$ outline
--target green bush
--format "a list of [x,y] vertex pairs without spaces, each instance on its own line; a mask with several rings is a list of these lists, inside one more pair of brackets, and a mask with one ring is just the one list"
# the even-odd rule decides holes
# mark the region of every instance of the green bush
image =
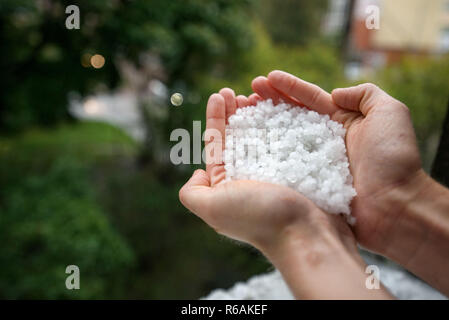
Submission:
[[[66,126],[52,132],[36,130],[15,138],[3,139],[0,143],[0,253],[0,298],[38,298],[42,299],[65,298],[113,298],[121,295],[125,279],[134,263],[134,255],[124,240],[111,225],[107,216],[96,203],[94,190],[90,180],[91,173],[85,160],[83,166],[75,154],[81,154],[79,147],[83,146],[82,150],[90,150],[90,159],[96,159],[93,146],[95,138],[87,145],[79,142],[90,133],[94,133],[100,127],[104,133],[96,139],[112,144],[114,134],[109,133],[106,125],[85,124],[80,126]],[[67,290],[65,286],[65,268],[72,263],[80,268],[81,290]],[[103,143],[101,151],[97,150],[97,155],[108,150],[108,143]],[[66,149],[61,146],[70,143]],[[55,153],[59,146],[59,154]],[[83,159],[88,160],[86,154]]]
[[51,129],[37,128],[31,128],[20,134],[12,136],[0,136],[0,157],[4,162],[7,159],[17,166],[21,165],[24,168],[38,168],[52,162],[55,159],[62,156],[77,159],[85,164],[89,164],[117,156],[126,157],[130,157],[135,156],[138,150],[138,144],[120,129],[111,125],[104,123],[92,121],[68,124],[62,124]]
[[405,59],[399,64],[383,69],[378,76],[379,84],[393,96],[404,103],[410,108],[414,124],[421,138],[426,138],[431,134],[440,131],[449,99],[449,55],[434,59],[428,58],[409,58]]
[[274,45],[264,28],[259,23],[255,22],[248,26],[253,30],[254,37],[254,44],[251,49],[244,52],[240,58],[232,68],[223,68],[219,76],[203,75],[196,78],[196,86],[201,93],[203,99],[199,107],[192,110],[198,120],[204,117],[207,99],[210,94],[224,87],[229,87],[235,90],[237,94],[241,94],[248,95],[252,93],[251,82],[254,78],[261,75],[266,76],[271,70],[284,70],[305,80],[316,84],[329,91],[337,87],[348,85],[348,81],[344,78],[343,65],[339,52],[335,47],[325,45],[317,41],[304,47],[284,45]]
[[151,170],[117,170],[117,165],[111,164],[98,169],[95,185],[98,189],[99,202],[109,214],[114,225],[124,235],[136,254],[137,260],[136,270],[128,280],[129,287],[122,297],[141,299],[189,299],[202,297],[217,288],[226,288],[255,274],[264,272],[271,266],[258,251],[248,246],[238,245],[220,236],[196,216],[181,205],[178,198],[178,190],[189,177],[178,177],[178,181],[157,180]]
[[410,57],[405,59],[398,64],[385,68],[378,73],[372,81],[376,83],[394,97],[403,102],[409,107],[415,128],[424,166],[428,171],[431,168],[442,128],[442,123],[446,113],[449,100],[449,55],[436,58],[415,58]]
[[[178,200],[178,190],[188,178],[188,173],[158,179],[152,166],[143,168],[136,166],[135,157],[138,145],[118,129],[102,123],[89,122],[62,126],[51,129],[31,129],[18,136],[0,138],[0,252],[0,297],[13,298],[195,298],[205,295],[214,288],[230,286],[237,281],[267,270],[269,264],[257,251],[246,246],[238,246],[220,237],[211,229],[183,207]],[[81,272],[81,291],[65,290],[65,267],[70,264],[79,265]]]

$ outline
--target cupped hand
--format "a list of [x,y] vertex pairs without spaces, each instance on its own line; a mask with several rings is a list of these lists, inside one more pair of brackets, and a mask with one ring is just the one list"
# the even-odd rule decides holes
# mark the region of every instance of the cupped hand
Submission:
[[357,240],[369,249],[379,252],[384,252],[391,239],[390,231],[394,229],[395,224],[402,223],[401,218],[402,209],[397,202],[389,200],[389,194],[396,189],[406,185],[416,183],[425,176],[422,167],[409,111],[403,103],[393,98],[373,84],[362,84],[354,87],[337,89],[330,94],[317,86],[282,71],[273,71],[267,77],[259,77],[253,80],[252,86],[254,91],[263,99],[281,100],[301,106],[305,106],[322,114],[329,114],[333,120],[342,123],[347,130],[346,139],[347,152],[357,194],[352,203],[352,213],[356,218],[354,229]]
[[234,113],[237,108],[255,104],[261,97],[255,93],[249,97],[240,96],[236,97],[231,89],[222,89],[219,94],[213,94],[208,100],[206,130],[213,130],[221,135],[206,140],[206,170],[197,170],[179,192],[180,199],[184,206],[194,213],[219,233],[231,238],[251,244],[270,257],[276,254],[280,247],[291,240],[306,245],[323,237],[333,237],[353,252],[356,248],[353,235],[342,217],[335,215],[328,215],[299,193],[289,188],[273,184],[254,181],[225,181],[225,171],[220,152],[215,152],[224,149],[225,130],[227,118]]

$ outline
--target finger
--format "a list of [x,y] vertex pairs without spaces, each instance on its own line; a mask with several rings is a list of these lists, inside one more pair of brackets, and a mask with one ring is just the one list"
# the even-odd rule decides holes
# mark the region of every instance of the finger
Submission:
[[261,97],[266,100],[267,99],[272,99],[273,103],[277,104],[282,101],[290,104],[297,105],[302,105],[300,102],[294,99],[283,94],[271,86],[267,78],[262,76],[259,76],[253,80],[251,85],[254,92],[255,92]]
[[251,94],[248,98],[249,102],[249,104],[253,106],[257,105],[258,100],[259,101],[261,101],[264,99],[261,96],[256,93]]
[[209,175],[203,170],[199,169],[194,172],[192,176],[180,190],[179,193],[179,198],[182,204],[191,211],[200,216],[204,213],[204,208],[207,208],[207,202],[210,196],[210,182]]
[[208,101],[206,113],[206,130],[204,138],[205,139],[206,167],[207,172],[211,177],[216,174],[218,174],[217,169],[222,163],[222,151],[224,148],[225,129],[226,125],[225,120],[226,114],[224,97],[219,94],[212,94]]
[[237,108],[241,108],[244,107],[249,106],[249,101],[247,97],[242,95],[240,95],[236,97],[237,107]]
[[393,103],[398,101],[390,96],[385,92],[375,85],[370,83],[366,83],[360,85],[347,88],[340,88],[333,90],[331,95],[335,104],[344,109],[354,111],[362,112],[362,114],[367,115],[370,111],[376,105]]
[[229,117],[235,113],[237,105],[236,106],[236,101],[235,94],[233,90],[229,88],[224,88],[219,91],[219,92],[223,97],[225,101],[225,107],[226,113],[225,111],[226,117],[226,122]]
[[304,104],[311,109],[321,114],[327,114],[332,115],[338,108],[333,101],[330,94],[316,85],[305,81],[285,72],[276,70],[269,73],[268,78],[270,85],[285,95],[293,97]]
[[213,173],[210,178],[210,184],[212,187],[216,185],[225,180],[226,176],[226,170],[224,169],[224,165],[220,165],[222,166],[217,166],[213,169]]

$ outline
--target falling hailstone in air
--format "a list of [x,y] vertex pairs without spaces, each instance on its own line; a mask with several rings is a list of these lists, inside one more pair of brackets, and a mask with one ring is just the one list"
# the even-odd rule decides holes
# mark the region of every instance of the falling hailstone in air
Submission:
[[173,106],[181,106],[183,102],[183,97],[181,93],[173,93],[170,100]]

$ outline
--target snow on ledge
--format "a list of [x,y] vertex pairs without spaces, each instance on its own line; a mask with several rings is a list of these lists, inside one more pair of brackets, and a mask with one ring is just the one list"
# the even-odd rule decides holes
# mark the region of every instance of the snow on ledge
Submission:
[[[367,263],[377,265],[380,270],[380,280],[390,291],[393,295],[402,300],[443,300],[447,299],[446,297],[422,281],[410,274],[405,270],[392,262],[365,252],[361,253]],[[218,289],[214,290],[208,295],[201,299],[210,300],[292,300],[293,296],[283,279],[279,271],[276,270],[269,273],[254,276],[245,282],[239,282],[229,289]]]

